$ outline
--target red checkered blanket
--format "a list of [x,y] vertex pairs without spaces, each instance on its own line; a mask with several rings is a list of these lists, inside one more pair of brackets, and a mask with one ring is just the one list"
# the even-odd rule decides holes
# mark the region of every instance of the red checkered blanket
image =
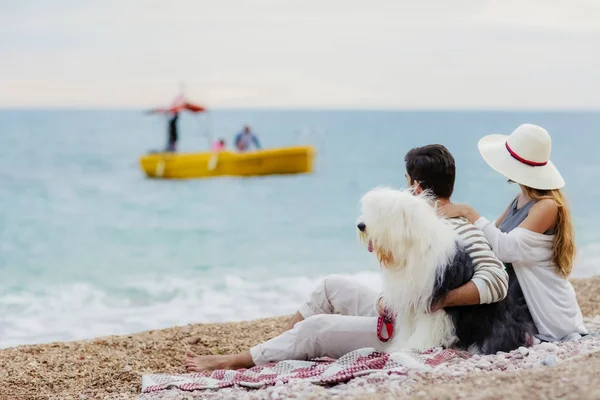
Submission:
[[259,388],[280,383],[285,383],[297,379],[307,380],[315,384],[327,385],[346,382],[356,377],[370,374],[376,372],[385,372],[389,374],[407,375],[411,372],[427,371],[457,357],[465,358],[469,356],[465,353],[449,349],[433,348],[423,352],[412,350],[389,354],[379,352],[372,348],[365,348],[348,353],[338,360],[323,358],[311,361],[283,361],[267,365],[234,371],[230,370],[220,370],[209,372],[171,375],[161,374],[144,375],[142,379],[142,392],[146,393],[170,389],[178,389],[188,391],[211,389],[218,389],[236,386],[251,388]]

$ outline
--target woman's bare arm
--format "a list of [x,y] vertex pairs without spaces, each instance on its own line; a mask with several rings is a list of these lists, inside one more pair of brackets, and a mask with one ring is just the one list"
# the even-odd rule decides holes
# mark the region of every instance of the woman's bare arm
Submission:
[[551,199],[542,199],[533,205],[527,217],[519,226],[520,227],[536,233],[543,233],[556,226],[558,217],[558,205]]

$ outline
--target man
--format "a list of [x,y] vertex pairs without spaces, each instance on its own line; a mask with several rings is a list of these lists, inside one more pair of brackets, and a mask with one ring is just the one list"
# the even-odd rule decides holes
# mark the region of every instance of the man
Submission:
[[[185,361],[186,367],[191,371],[245,368],[293,358],[303,360],[324,356],[336,358],[356,349],[368,347],[385,350],[385,344],[378,340],[376,330],[378,314],[382,314],[381,299],[378,293],[349,278],[334,275],[325,278],[291,320],[282,334],[243,353],[233,355],[197,356],[189,351]],[[507,296],[508,276],[503,264],[496,257],[482,233],[467,221],[461,218],[450,220],[458,234],[464,240],[466,249],[474,264],[475,272],[471,281],[452,291],[438,304],[432,305],[432,309],[450,306],[461,306],[497,302]],[[405,157],[407,183],[418,194],[428,189],[436,198],[439,205],[448,204],[453,191],[455,178],[455,159],[443,145],[430,145],[411,149]]]
[[178,112],[175,112],[172,118],[169,120],[168,135],[167,152],[175,152],[178,139],[177,124],[178,116]]
[[242,132],[238,133],[235,138],[234,143],[237,149],[242,152],[249,150],[251,144],[255,145],[256,149],[260,149],[261,147],[257,137],[251,130],[250,125],[245,125]]

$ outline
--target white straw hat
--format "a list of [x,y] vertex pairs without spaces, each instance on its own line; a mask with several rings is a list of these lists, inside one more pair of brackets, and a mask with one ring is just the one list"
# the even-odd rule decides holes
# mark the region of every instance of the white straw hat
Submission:
[[547,131],[538,125],[524,124],[517,128],[509,135],[494,134],[483,137],[478,144],[479,151],[487,164],[492,168],[514,182],[536,189],[543,190],[559,189],[565,186],[565,182],[558,170],[550,160],[551,146],[551,138]]

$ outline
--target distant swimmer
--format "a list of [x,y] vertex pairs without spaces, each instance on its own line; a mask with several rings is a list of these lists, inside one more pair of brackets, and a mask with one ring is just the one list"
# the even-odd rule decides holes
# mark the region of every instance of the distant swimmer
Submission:
[[258,149],[262,148],[258,139],[255,134],[251,130],[250,125],[245,125],[242,132],[238,133],[235,138],[234,142],[237,149],[241,152],[248,151],[252,143],[253,143],[257,150]]

